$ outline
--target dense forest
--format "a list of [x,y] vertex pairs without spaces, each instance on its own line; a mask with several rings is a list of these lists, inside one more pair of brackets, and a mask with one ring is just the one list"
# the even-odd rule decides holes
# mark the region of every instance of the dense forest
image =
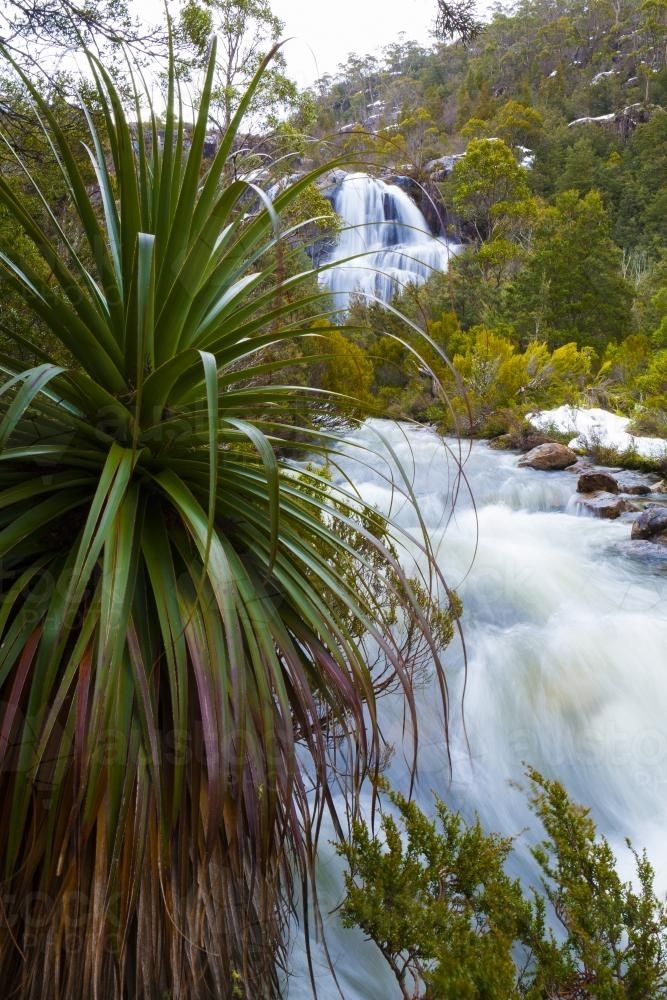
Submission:
[[[426,49],[404,39],[386,47],[381,56],[351,57],[334,75],[320,78],[285,131],[315,136],[302,153],[317,162],[318,150],[335,151],[374,174],[407,183],[432,225],[466,248],[452,262],[449,272],[403,294],[400,308],[425,325],[436,346],[453,362],[460,382],[433,356],[435,372],[450,397],[465,389],[467,401],[453,406],[474,434],[497,435],[516,426],[516,417],[528,409],[581,400],[633,415],[638,431],[663,434],[667,425],[667,301],[664,282],[667,272],[667,7],[662,2],[527,0],[498,9],[467,46],[455,39]],[[383,410],[451,424],[400,347],[386,337],[392,319],[382,309],[359,302],[350,319],[359,332],[350,337],[363,392],[380,400]]]

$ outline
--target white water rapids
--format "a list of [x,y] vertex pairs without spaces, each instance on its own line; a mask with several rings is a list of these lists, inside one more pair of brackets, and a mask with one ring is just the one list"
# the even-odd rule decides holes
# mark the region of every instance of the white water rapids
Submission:
[[[517,853],[529,862],[527,844],[541,840],[543,832],[527,808],[523,795],[508,783],[522,778],[522,760],[564,783],[574,800],[590,805],[595,820],[618,854],[621,877],[631,878],[635,868],[624,838],[640,849],[645,846],[656,871],[656,889],[667,891],[667,588],[667,572],[631,559],[614,548],[631,534],[628,520],[607,521],[578,515],[567,505],[576,488],[576,476],[567,472],[542,472],[517,468],[517,456],[475,443],[464,467],[476,508],[463,487],[450,518],[454,468],[441,441],[429,430],[371,420],[355,433],[377,453],[376,470],[345,462],[364,498],[416,529],[415,511],[388,489],[382,435],[411,472],[416,496],[449,585],[457,588],[464,605],[463,622],[468,662],[464,709],[468,742],[460,722],[463,669],[461,649],[452,647],[448,652],[453,770],[450,778],[437,699],[427,686],[418,693],[420,738],[418,802],[431,813],[433,791],[470,818],[478,812],[486,829],[517,836]],[[401,994],[374,947],[355,932],[342,929],[334,913],[327,921],[327,941],[340,985],[338,992],[321,952],[314,951],[319,1000],[391,1000]],[[401,791],[407,788],[401,752],[401,708],[387,696],[382,707],[385,733],[398,747],[387,776]],[[331,911],[341,899],[340,863],[324,843],[320,860],[322,908]],[[296,945],[291,966],[288,1000],[312,997],[304,956]]]
[[345,310],[354,294],[386,302],[409,284],[421,284],[435,271],[446,271],[454,247],[441,238],[432,236],[422,212],[401,188],[361,173],[347,174],[337,187],[332,205],[345,224],[330,259],[335,266],[322,272],[322,281],[332,294],[336,307]]

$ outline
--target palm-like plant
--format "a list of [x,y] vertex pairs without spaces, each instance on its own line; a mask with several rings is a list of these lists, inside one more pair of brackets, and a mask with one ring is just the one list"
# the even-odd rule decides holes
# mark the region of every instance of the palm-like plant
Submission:
[[[0,358],[0,565],[3,591],[0,606],[0,866],[0,980],[6,997],[271,997],[278,991],[277,965],[295,878],[308,885],[322,810],[333,807],[330,749],[345,739],[349,803],[381,750],[373,678],[362,636],[378,645],[413,706],[404,651],[393,627],[398,603],[438,660],[420,589],[410,586],[393,555],[396,532],[349,490],[333,498],[328,476],[295,471],[285,451],[335,455],[340,439],[323,428],[293,437],[294,422],[317,394],[281,382],[282,346],[296,337],[320,343],[321,323],[296,322],[300,306],[326,316],[326,305],[308,269],[286,276],[281,248],[295,242],[279,221],[315,176],[300,178],[270,201],[250,180],[227,175],[236,130],[252,96],[252,86],[212,161],[203,156],[214,59],[212,52],[199,113],[191,130],[185,130],[172,73],[164,123],[130,124],[108,73],[92,59],[100,111],[89,119],[91,157],[98,183],[90,190],[53,112],[33,87],[33,98],[82,229],[76,245],[45,207],[45,226],[29,215],[10,180],[0,175],[0,198],[41,257],[8,247],[0,256],[6,277],[50,335],[47,342],[28,329]],[[28,370],[20,363],[27,346],[40,360]]]

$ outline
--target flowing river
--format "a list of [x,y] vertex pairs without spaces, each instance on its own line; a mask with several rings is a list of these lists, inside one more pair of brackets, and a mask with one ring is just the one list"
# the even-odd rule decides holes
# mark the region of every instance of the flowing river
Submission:
[[[478,812],[486,829],[517,836],[517,853],[529,862],[527,844],[541,840],[542,832],[513,783],[522,779],[524,761],[564,783],[573,799],[591,806],[594,819],[617,853],[621,877],[632,878],[634,861],[624,842],[627,836],[638,850],[645,846],[656,871],[656,890],[667,892],[667,598],[667,571],[629,558],[619,545],[630,537],[630,523],[624,518],[612,522],[576,514],[570,502],[576,488],[576,475],[566,472],[542,472],[518,468],[516,454],[490,450],[484,442],[463,447],[465,482],[456,483],[456,465],[441,440],[429,430],[370,420],[355,434],[377,454],[376,468],[358,465],[351,456],[344,463],[365,499],[396,515],[405,526],[418,528],[414,508],[391,491],[386,481],[390,458],[387,443],[410,474],[414,491],[445,577],[463,599],[467,671],[465,688],[462,650],[453,643],[449,652],[451,774],[443,742],[441,713],[427,683],[418,694],[420,738],[418,801],[430,813],[433,791],[469,818]],[[375,948],[357,932],[343,929],[334,913],[327,917],[327,941],[341,992],[328,971],[325,957],[316,947],[314,957],[319,1000],[391,1000],[401,994]],[[387,775],[395,787],[406,790],[406,771],[401,749],[402,707],[388,695],[382,705],[384,732],[398,746]],[[321,906],[331,912],[342,897],[339,861],[323,841],[320,864]],[[294,950],[288,994],[290,1000],[312,997],[304,955],[297,944]]]

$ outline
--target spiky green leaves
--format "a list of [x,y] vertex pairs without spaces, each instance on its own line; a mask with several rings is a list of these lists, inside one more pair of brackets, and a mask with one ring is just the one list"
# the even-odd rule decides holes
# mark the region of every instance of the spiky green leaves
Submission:
[[[75,240],[52,219],[46,232],[0,177],[0,200],[37,250],[29,259],[7,247],[2,257],[5,275],[70,360],[56,364],[41,343],[42,364],[24,371],[18,354],[3,356],[0,398],[0,791],[8,805],[0,821],[3,890],[10,902],[0,915],[0,982],[18,995],[231,997],[240,980],[250,997],[272,994],[294,872],[312,878],[318,820],[334,800],[330,753],[337,740],[348,742],[350,806],[364,774],[379,759],[381,744],[375,709],[376,682],[360,637],[370,636],[413,707],[405,643],[393,630],[399,605],[439,665],[422,592],[408,584],[395,556],[400,532],[371,512],[349,486],[333,496],[326,476],[295,472],[286,452],[335,457],[341,441],[335,433],[304,425],[303,413],[327,394],[295,387],[285,374],[294,341],[311,338],[317,353],[320,327],[305,317],[328,309],[310,268],[284,268],[299,227],[291,223],[286,247],[280,222],[318,174],[298,179],[271,201],[250,178],[237,178],[229,165],[237,128],[260,78],[256,78],[212,161],[204,157],[214,57],[212,52],[197,119],[186,128],[171,77],[164,125],[138,117],[139,95],[130,121],[106,70],[92,59],[101,113],[88,116],[96,189],[90,189],[50,106],[26,79],[79,224]],[[34,914],[22,904],[38,899]]]

